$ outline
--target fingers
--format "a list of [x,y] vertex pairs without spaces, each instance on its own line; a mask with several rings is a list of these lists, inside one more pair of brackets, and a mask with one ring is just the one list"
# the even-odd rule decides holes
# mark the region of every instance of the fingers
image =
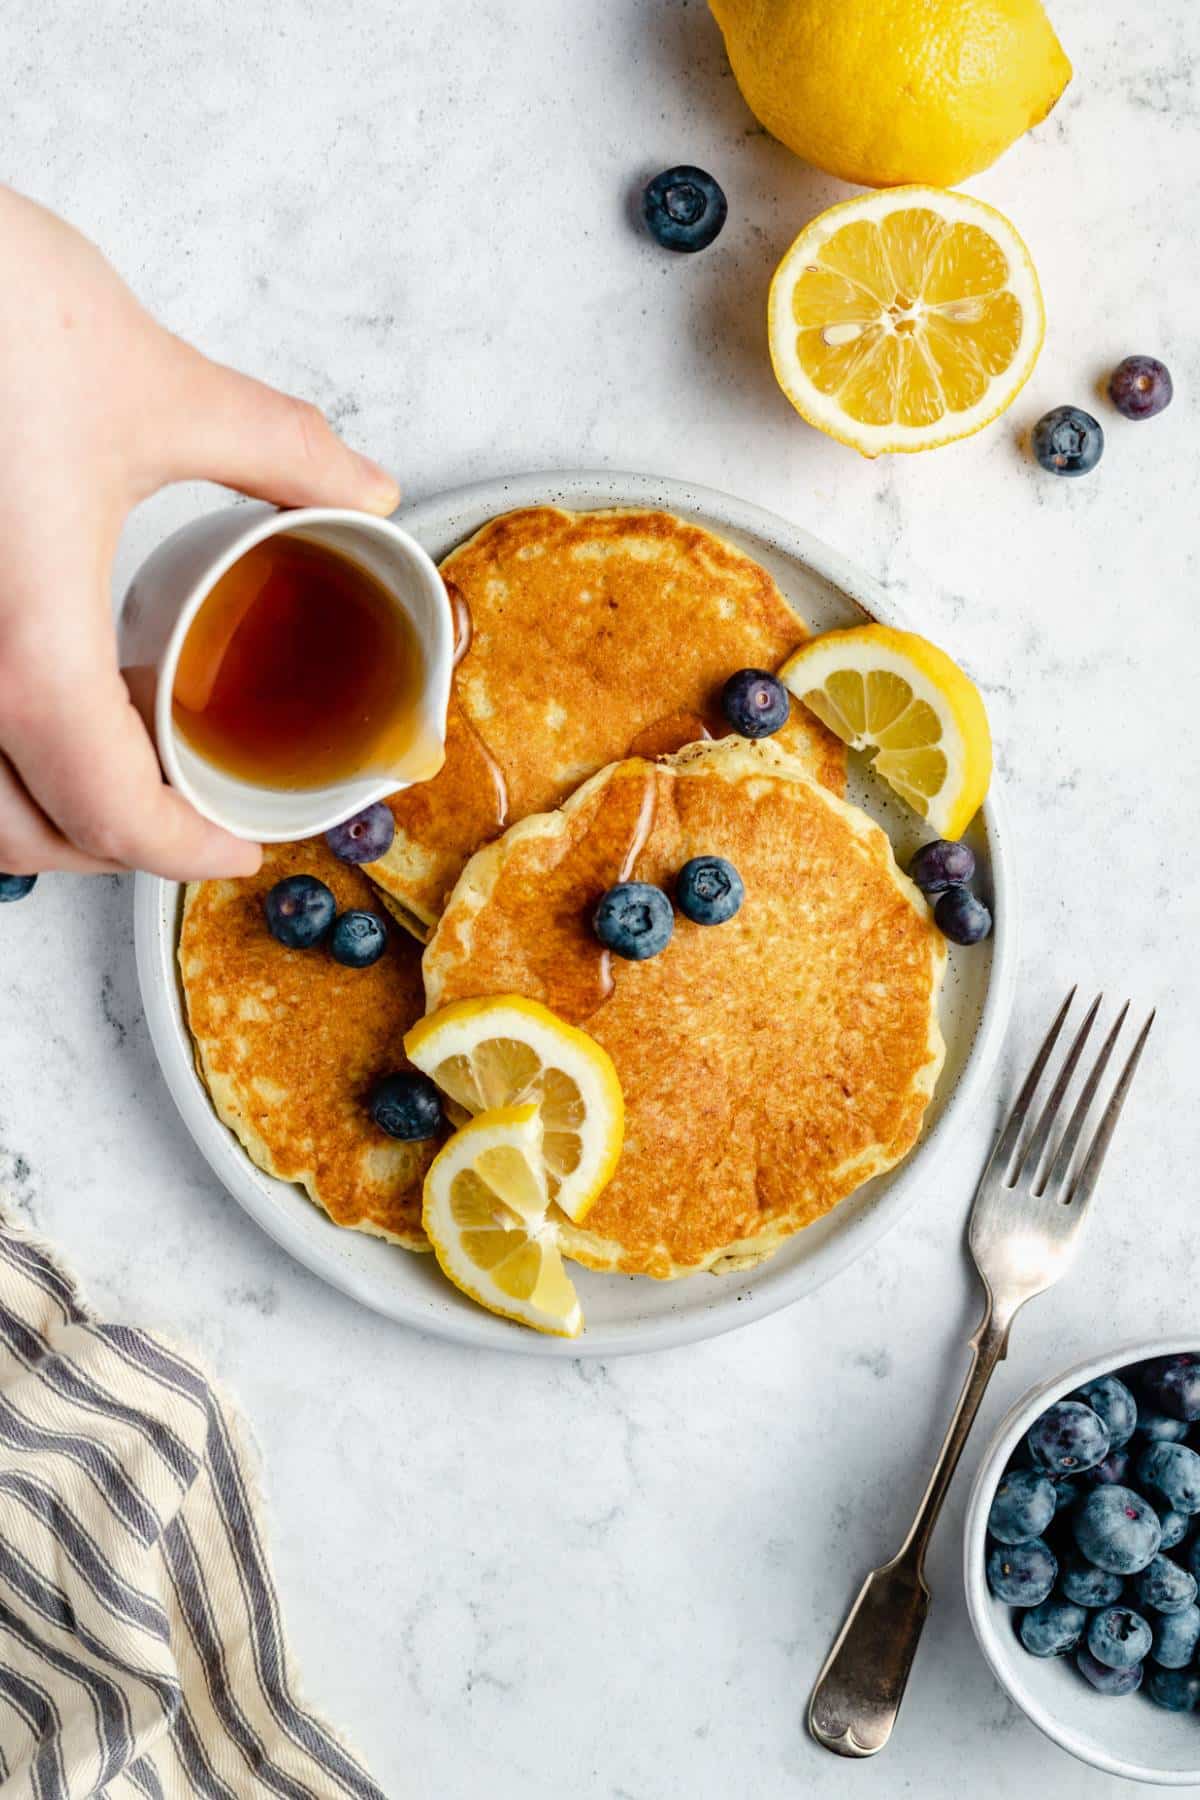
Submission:
[[173,413],[172,455],[176,462],[169,479],[204,477],[281,505],[331,505],[387,514],[399,501],[399,486],[385,470],[344,443],[315,406],[204,357],[189,346],[178,344],[183,392]]
[[121,865],[99,860],[78,849],[59,833],[32,800],[6,759],[0,754],[0,869],[9,874],[25,875],[57,870],[88,874],[119,872]]
[[[164,784],[151,741],[115,668],[98,670],[94,662],[84,670],[63,663],[26,686],[30,698],[4,721],[5,748],[34,811],[44,815],[43,836],[35,842],[27,815],[12,807],[13,853],[42,857],[40,867],[136,867],[176,880],[248,875],[259,868],[262,852],[203,819],[183,798]],[[0,805],[0,866],[8,868],[6,814]]]

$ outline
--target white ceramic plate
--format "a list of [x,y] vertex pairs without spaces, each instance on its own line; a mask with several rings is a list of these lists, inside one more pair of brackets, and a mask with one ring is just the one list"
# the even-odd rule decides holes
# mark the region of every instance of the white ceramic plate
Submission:
[[1166,1712],[1142,1694],[1116,1700],[1096,1693],[1074,1667],[1072,1657],[1037,1658],[1025,1652],[1013,1628],[1013,1610],[990,1594],[985,1571],[987,1520],[994,1493],[1007,1462],[1025,1432],[1048,1406],[1097,1377],[1161,1356],[1197,1350],[1196,1343],[1165,1339],[1130,1343],[1086,1361],[1037,1385],[1017,1401],[996,1430],[976,1475],[968,1503],[964,1529],[964,1575],[968,1608],[976,1636],[994,1674],[1013,1700],[1043,1733],[1077,1758],[1115,1776],[1150,1784],[1192,1788],[1200,1782],[1200,1738],[1196,1716]]
[[[923,1136],[905,1163],[865,1187],[745,1276],[700,1276],[673,1282],[574,1271],[588,1327],[581,1339],[569,1343],[520,1329],[475,1307],[444,1281],[432,1259],[332,1225],[301,1190],[258,1171],[214,1113],[196,1072],[182,1007],[175,959],[182,889],[161,879],[139,876],[135,885],[135,940],[140,983],[149,1029],[165,1078],[192,1136],[223,1185],[280,1244],[314,1272],[390,1318],[461,1342],[544,1356],[608,1356],[693,1342],[765,1316],[815,1289],[882,1237],[929,1184],[931,1166],[982,1090],[993,1067],[1011,1009],[1016,966],[1016,898],[1002,804],[996,783],[970,837],[981,868],[981,887],[994,901],[996,930],[987,944],[952,953],[941,1011],[948,1056]],[[547,502],[580,509],[619,506],[662,507],[718,531],[762,562],[815,632],[862,622],[867,617],[905,625],[881,588],[842,556],[779,517],[716,492],[664,478],[612,473],[525,474],[461,489],[415,505],[398,518],[437,560],[499,512]],[[902,862],[920,838],[907,811],[869,773],[853,772],[850,794],[888,829]]]

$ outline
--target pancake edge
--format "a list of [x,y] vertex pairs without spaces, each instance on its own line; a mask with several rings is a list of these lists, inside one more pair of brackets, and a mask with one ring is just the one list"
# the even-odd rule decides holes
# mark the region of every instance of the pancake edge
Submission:
[[196,1070],[218,1119],[230,1132],[253,1164],[265,1174],[303,1192],[335,1229],[355,1231],[368,1236],[379,1238],[413,1253],[427,1253],[432,1249],[423,1232],[419,1236],[392,1232],[369,1221],[346,1223],[334,1219],[322,1203],[313,1172],[287,1174],[276,1165],[269,1147],[228,1092],[232,1085],[228,1077],[210,1067],[204,1041],[197,1035],[192,1026],[190,996],[183,964],[183,935],[189,913],[203,882],[193,882],[186,885],[176,956],[187,1024]]

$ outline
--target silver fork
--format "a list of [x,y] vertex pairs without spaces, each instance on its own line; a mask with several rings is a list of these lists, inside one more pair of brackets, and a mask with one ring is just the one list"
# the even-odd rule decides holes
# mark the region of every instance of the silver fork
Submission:
[[932,1596],[922,1572],[928,1543],[975,1417],[994,1370],[1006,1353],[1012,1320],[1024,1304],[1056,1283],[1071,1266],[1107,1150],[1155,1016],[1151,1012],[1140,1032],[1087,1147],[1077,1156],[1086,1121],[1130,1007],[1123,1006],[1086,1078],[1061,1138],[1050,1148],[1056,1123],[1102,1001],[1099,995],[1086,1014],[1028,1138],[1020,1142],[1037,1091],[1078,990],[1071,989],[1031,1067],[979,1182],[970,1218],[969,1245],[985,1291],[984,1316],[970,1343],[972,1359],[963,1390],[912,1527],[895,1557],[867,1577],[818,1678],[810,1703],[808,1725],[818,1742],[839,1755],[858,1758],[874,1755],[890,1740]]

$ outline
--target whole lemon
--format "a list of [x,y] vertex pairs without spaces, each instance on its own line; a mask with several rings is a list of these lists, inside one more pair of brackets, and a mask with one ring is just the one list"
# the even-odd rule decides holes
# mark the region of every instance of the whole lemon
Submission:
[[1073,71],[1039,0],[708,0],[723,33],[732,69],[747,103],[764,127],[812,165],[848,181],[877,188],[914,182],[949,188],[990,165],[1015,139],[1050,113]]

